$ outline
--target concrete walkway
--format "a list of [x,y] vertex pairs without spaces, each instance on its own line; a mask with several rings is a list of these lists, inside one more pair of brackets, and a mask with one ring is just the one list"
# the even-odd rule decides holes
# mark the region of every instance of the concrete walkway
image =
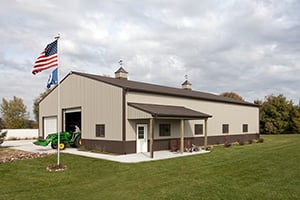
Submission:
[[[149,152],[145,153],[138,153],[123,155],[114,155],[108,154],[94,153],[86,151],[80,151],[75,148],[66,148],[66,149],[59,152],[64,153],[66,153],[83,156],[88,157],[108,160],[117,162],[126,163],[136,163],[141,162],[158,160],[167,159],[178,157],[194,155],[199,154],[207,153],[210,151],[204,151],[204,150],[196,152],[189,153],[187,152],[182,153],[166,151],[155,151],[154,154],[154,158],[150,159],[150,154]],[[20,150],[32,152],[47,153],[57,153],[57,151],[53,149],[52,149],[49,144],[47,147],[38,146],[33,144],[34,140],[18,140],[14,141],[5,141],[2,145],[3,147],[7,147]]]

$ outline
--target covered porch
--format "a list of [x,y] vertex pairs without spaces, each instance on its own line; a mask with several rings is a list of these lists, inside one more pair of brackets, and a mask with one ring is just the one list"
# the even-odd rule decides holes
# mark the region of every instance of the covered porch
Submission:
[[[154,158],[154,149],[155,135],[157,135],[158,130],[155,130],[155,124],[163,120],[169,120],[178,121],[179,125],[176,129],[179,133],[179,152],[182,154],[184,151],[184,147],[186,132],[185,122],[191,120],[203,120],[204,122],[203,137],[204,135],[204,143],[205,149],[207,146],[207,124],[208,118],[213,116],[194,110],[181,106],[164,105],[152,104],[128,103],[128,120],[147,120],[149,127],[148,126],[149,134],[149,138],[146,140],[149,141],[149,150],[150,158]],[[173,140],[175,138],[169,138],[165,140]],[[137,137],[137,144],[138,142],[138,136]],[[137,129],[137,134],[139,134],[138,131]]]

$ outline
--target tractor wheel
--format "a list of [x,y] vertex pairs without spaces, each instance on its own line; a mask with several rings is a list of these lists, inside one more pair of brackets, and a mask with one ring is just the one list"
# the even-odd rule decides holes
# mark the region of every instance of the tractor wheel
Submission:
[[57,149],[57,144],[55,144],[51,143],[52,150],[53,149]]
[[[61,142],[59,146],[60,150],[64,150],[66,147],[65,143],[62,142],[62,144]],[[52,150],[53,149],[57,149],[57,146],[59,145],[51,143]]]
[[62,142],[62,144],[61,142],[59,146],[60,150],[64,150],[66,148],[66,144]]
[[78,136],[75,141],[75,147],[77,147],[77,148],[81,146],[82,146],[82,141],[81,136]]

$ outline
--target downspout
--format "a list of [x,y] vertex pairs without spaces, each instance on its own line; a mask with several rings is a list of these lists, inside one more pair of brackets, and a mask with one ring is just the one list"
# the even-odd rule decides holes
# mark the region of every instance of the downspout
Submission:
[[123,153],[125,154],[127,153],[126,138],[126,100],[127,88],[123,88],[122,93],[122,137],[123,149]]
[[207,117],[205,120],[205,126],[204,137],[204,141],[205,151],[207,148]]
[[154,120],[153,118],[154,117],[150,118],[149,124],[149,128],[150,134],[149,132],[150,140],[150,150],[149,148],[150,152],[150,158],[153,158],[153,148],[154,132]]

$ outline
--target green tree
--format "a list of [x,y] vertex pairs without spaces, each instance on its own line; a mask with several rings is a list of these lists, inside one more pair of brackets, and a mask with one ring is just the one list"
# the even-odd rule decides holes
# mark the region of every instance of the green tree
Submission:
[[5,128],[25,128],[27,127],[26,124],[28,120],[29,116],[28,112],[26,111],[26,107],[23,102],[23,99],[14,96],[12,100],[9,101],[4,98],[3,97],[2,102],[0,110],[2,114]]
[[39,119],[39,102],[45,97],[46,97],[51,90],[50,89],[46,89],[46,91],[45,91],[38,96],[40,97],[35,98],[33,106],[33,111],[35,119],[38,125]]
[[241,96],[234,92],[223,92],[225,93],[221,93],[220,96],[228,97],[234,99],[244,101],[244,100]]
[[254,100],[254,104],[256,104],[260,106],[264,103],[260,100]]
[[266,97],[264,102],[262,103],[258,101],[254,102],[257,104],[261,103],[260,112],[260,132],[262,133],[271,134],[294,133],[300,132],[300,116],[299,109],[295,106],[293,104],[291,100],[289,102],[282,94],[277,96],[271,95]]
[[294,106],[293,109],[290,114],[290,120],[289,120],[290,122],[288,130],[289,133],[300,133],[300,106]]
[[0,119],[0,130],[4,128],[4,123],[1,117]]

